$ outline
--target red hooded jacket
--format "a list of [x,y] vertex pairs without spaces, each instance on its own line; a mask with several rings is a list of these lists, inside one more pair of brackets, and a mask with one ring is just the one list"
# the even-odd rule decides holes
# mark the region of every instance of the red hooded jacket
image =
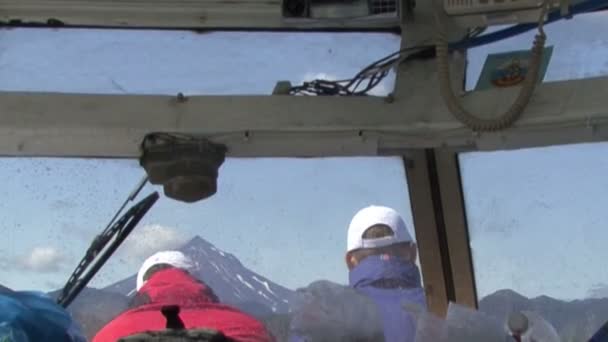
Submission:
[[186,329],[200,329],[204,328],[218,330],[236,341],[249,342],[274,342],[274,339],[262,323],[230,306],[219,304],[217,298],[211,289],[203,283],[197,280],[181,269],[172,268],[159,271],[152,276],[140,290],[137,295],[142,304],[121,314],[99,331],[92,342],[115,342],[120,338],[148,331],[155,331],[164,330],[166,326],[166,320],[161,311],[162,307],[168,305],[177,305],[181,308],[179,315],[184,324]]

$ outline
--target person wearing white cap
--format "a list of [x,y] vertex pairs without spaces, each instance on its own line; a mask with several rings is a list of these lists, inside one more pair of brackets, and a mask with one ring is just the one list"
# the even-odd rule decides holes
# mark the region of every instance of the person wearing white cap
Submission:
[[407,229],[406,225],[399,213],[391,208],[380,206],[369,206],[359,211],[352,219],[348,229],[347,246],[347,257],[346,261],[349,269],[355,267],[361,260],[370,255],[388,254],[391,255],[396,254],[407,261],[415,263],[417,255],[416,245]]
[[385,342],[409,342],[415,340],[415,323],[414,318],[406,308],[426,309],[426,302],[421,283],[420,272],[416,265],[417,251],[416,245],[401,216],[394,209],[381,206],[369,206],[359,211],[353,218],[348,229],[346,261],[349,271],[349,285],[370,298],[377,304],[384,327]]
[[193,265],[191,259],[179,251],[161,251],[147,258],[138,271],[136,285],[136,290],[139,291],[152,274],[159,270],[171,267],[179,268],[188,271]]
[[[223,340],[250,342],[275,342],[274,338],[262,323],[253,317],[233,307],[221,303],[211,288],[192,274],[193,266],[192,260],[179,251],[164,251],[153,255],[144,262],[137,275],[137,291],[129,309],[110,321],[95,336],[92,342],[113,342],[129,337],[133,340],[159,340],[157,336],[153,338],[151,336],[167,329],[171,331],[210,329],[216,332],[210,332],[209,340]],[[142,335],[150,335],[143,339]],[[229,338],[224,340],[221,335]]]
[[[416,327],[414,315],[424,311],[426,307],[424,292],[421,286],[420,273],[416,265],[417,251],[415,243],[400,215],[390,207],[370,206],[359,211],[353,218],[348,229],[346,261],[349,271],[349,288],[336,284],[317,282],[298,290],[299,297],[292,301],[291,320],[289,324],[288,342],[362,341],[367,342],[414,342]],[[364,301],[356,296],[362,297],[368,301]],[[379,321],[378,327],[374,321]]]

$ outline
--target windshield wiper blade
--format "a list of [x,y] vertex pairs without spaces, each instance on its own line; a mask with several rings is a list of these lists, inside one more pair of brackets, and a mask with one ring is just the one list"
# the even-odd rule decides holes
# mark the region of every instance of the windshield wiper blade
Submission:
[[121,207],[104,231],[94,239],[83,258],[74,271],[57,299],[58,304],[64,307],[68,306],[86,286],[99,270],[128,236],[137,225],[143,217],[156,202],[159,198],[158,192],[154,192],[132,207],[118,220],[115,219],[129,201],[136,197],[146,183],[147,177],[138,186]]
[[105,246],[113,236],[109,234],[113,224],[119,216],[129,202],[134,200],[141,191],[148,181],[148,177],[146,174],[131,193],[125,200],[112,218],[102,232],[102,233],[96,236],[95,239],[86,252],[86,256],[93,258],[101,251],[97,247],[101,245]]

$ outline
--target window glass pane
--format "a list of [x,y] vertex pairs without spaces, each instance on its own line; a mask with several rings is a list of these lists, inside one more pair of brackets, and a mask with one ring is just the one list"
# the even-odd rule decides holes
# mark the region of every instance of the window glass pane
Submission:
[[605,243],[608,239],[608,230],[604,229],[606,222],[606,203],[608,199],[608,160],[605,156],[608,151],[608,144],[600,143],[539,148],[513,151],[464,153],[460,155],[463,185],[477,289],[481,309],[502,318],[510,310],[537,310],[554,325],[565,341],[584,341],[608,319],[606,301],[608,297],[608,268],[604,265],[608,254]]
[[[545,81],[555,81],[595,77],[608,75],[608,36],[601,33],[608,31],[608,13],[600,12],[590,14],[576,15],[572,20],[561,20],[545,26],[547,37],[546,46],[554,46],[551,59],[545,77]],[[538,30],[533,30],[523,34],[492,44],[470,50],[468,54],[467,89],[474,89],[488,54],[521,50],[529,50]]]
[[[0,83],[0,90],[121,94],[157,94],[174,95],[181,92],[187,95],[208,94],[212,95],[235,94],[270,94],[278,81],[289,79],[294,85],[317,78],[342,79],[352,77],[365,66],[399,49],[400,39],[398,35],[374,33],[317,33],[219,32],[199,33],[187,31],[122,30],[48,29],[12,29],[0,31],[0,38],[5,46],[0,57],[3,73]],[[393,88],[394,76],[392,72],[372,93],[386,96]]]
[[[90,285],[99,290],[88,297],[120,302],[112,293],[130,294],[136,285],[133,276],[147,257],[160,250],[183,249],[204,273],[203,280],[209,284],[223,301],[255,312],[285,312],[287,306],[285,301],[295,289],[322,278],[344,284],[348,284],[348,271],[345,264],[346,232],[352,216],[360,209],[371,204],[380,204],[390,206],[401,212],[413,236],[413,226],[403,164],[401,158],[330,158],[326,159],[228,159],[221,168],[217,195],[192,205],[162,197]],[[4,186],[0,191],[5,199],[0,205],[3,216],[0,231],[4,238],[0,243],[2,276],[0,284],[15,289],[57,290],[63,285],[95,235],[99,233],[144,174],[136,160],[57,159],[5,158],[0,160],[0,180]],[[88,329],[99,329],[100,323],[85,320],[98,319],[102,312],[86,310],[82,316]],[[138,199],[155,190],[162,192],[158,187],[147,185]],[[98,311],[116,308],[109,304]]]
[[[343,284],[348,280],[345,258],[347,225],[356,211],[369,204],[381,204],[393,207],[402,213],[409,228],[413,229],[404,171],[401,158],[335,158],[328,159],[228,159],[221,169],[218,194],[208,200],[193,204],[181,203],[162,197],[77,301],[87,299],[71,308],[90,336],[124,307],[123,295],[132,293],[135,286],[134,276],[145,258],[159,250],[181,248],[190,252],[206,275],[205,279],[223,301],[255,314],[286,311],[285,298],[297,288],[324,278]],[[270,33],[158,31],[65,29],[57,30],[30,28],[0,30],[4,48],[0,57],[3,68],[0,90],[121,94],[269,94],[279,80],[290,80],[294,85],[315,78],[341,79],[352,77],[362,68],[399,48],[400,36],[373,33]],[[5,185],[1,190],[7,200],[0,204],[3,215],[0,231],[5,238],[0,243],[0,284],[16,289],[56,290],[62,286],[95,235],[99,233],[144,173],[135,160],[47,159],[4,158],[0,160],[0,177]],[[392,90],[395,75],[390,75],[371,94],[386,95]],[[105,305],[91,313],[91,303]],[[146,186],[143,195],[159,188]]]

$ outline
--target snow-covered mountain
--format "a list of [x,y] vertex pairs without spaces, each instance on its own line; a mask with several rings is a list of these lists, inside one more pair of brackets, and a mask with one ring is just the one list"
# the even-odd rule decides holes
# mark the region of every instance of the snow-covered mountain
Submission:
[[[288,311],[290,300],[295,292],[275,283],[268,279],[248,269],[233,255],[217,248],[202,238],[198,236],[191,240],[179,249],[193,260],[195,266],[190,272],[211,287],[223,303],[234,305],[247,312],[259,317],[273,313],[283,313]],[[129,296],[134,293],[136,285],[136,274],[103,289],[105,290]]]

